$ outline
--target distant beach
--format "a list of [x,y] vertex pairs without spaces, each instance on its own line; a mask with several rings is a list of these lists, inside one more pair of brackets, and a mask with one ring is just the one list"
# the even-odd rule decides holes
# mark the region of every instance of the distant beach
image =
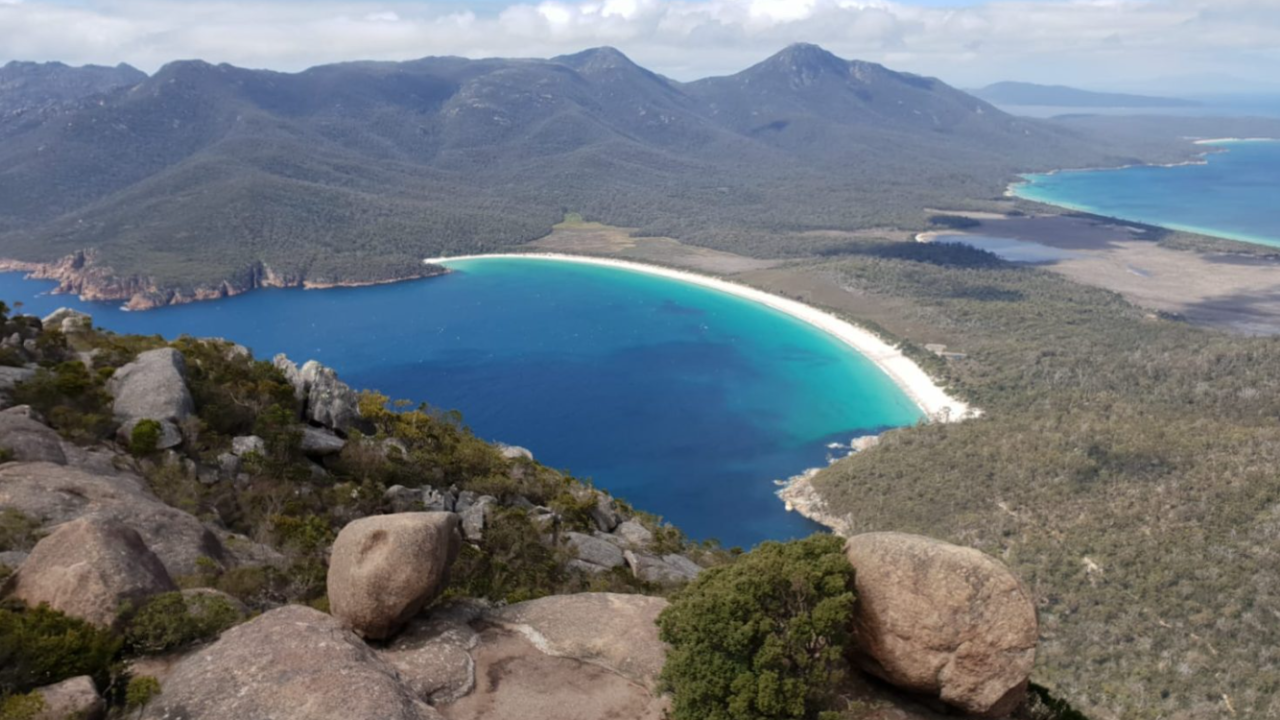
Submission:
[[660,276],[709,288],[761,304],[796,318],[829,334],[850,347],[873,363],[883,372],[931,419],[937,421],[954,421],[978,415],[979,411],[952,397],[913,361],[899,350],[871,332],[825,311],[742,284],[696,273],[630,261],[552,253],[500,253],[484,255],[470,255],[425,259],[423,263],[447,266],[449,262],[495,258],[531,259],[600,265]]

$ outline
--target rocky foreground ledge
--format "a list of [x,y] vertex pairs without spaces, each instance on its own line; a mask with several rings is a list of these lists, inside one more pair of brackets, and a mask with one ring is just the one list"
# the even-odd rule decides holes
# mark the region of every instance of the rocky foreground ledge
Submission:
[[[25,640],[8,629],[23,618],[50,613],[42,622],[95,641],[124,674],[73,656],[17,684],[0,671],[0,710],[15,718],[292,719],[598,720],[604,718],[662,719],[673,710],[664,668],[670,650],[657,624],[670,605],[734,566],[736,555],[689,544],[676,531],[599,491],[538,465],[526,449],[485,445],[425,413],[398,418],[381,409],[387,400],[359,395],[319,363],[256,363],[244,348],[222,341],[185,341],[171,345],[99,334],[85,315],[61,310],[46,318],[4,319],[0,379],[0,651]],[[982,553],[915,536],[882,533],[853,537],[844,548],[856,592],[848,663],[876,681],[858,680],[862,703],[840,718],[1024,717],[1037,637],[1036,613],[1028,591],[1003,565]],[[273,511],[257,526],[239,517],[264,501]],[[459,462],[479,462],[488,475],[470,480],[455,470]],[[260,396],[274,403],[265,412],[241,413]],[[91,400],[109,409],[109,419],[87,412]],[[25,669],[34,659],[21,653],[9,659]],[[225,434],[252,425],[265,434]],[[25,397],[45,408],[14,404]]]

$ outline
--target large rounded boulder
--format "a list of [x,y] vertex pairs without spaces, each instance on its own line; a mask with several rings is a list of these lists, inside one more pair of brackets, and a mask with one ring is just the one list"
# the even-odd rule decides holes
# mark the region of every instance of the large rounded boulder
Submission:
[[955,546],[928,538],[898,533],[872,533],[851,537],[846,546],[847,557],[855,569],[857,601],[854,623],[855,660],[866,670],[896,686],[914,692],[931,695],[968,714],[983,717],[1005,717],[1024,700],[1039,634],[1035,606],[1025,587],[1002,563],[976,550]]
[[350,523],[341,530],[334,544],[327,579],[327,589],[332,613],[362,637],[373,639],[389,638],[444,589],[449,570],[461,547],[460,519],[455,513],[421,512],[367,517]]
[[158,557],[149,550],[139,534],[130,527],[111,519],[88,517],[65,523],[37,543],[10,583],[9,597],[21,600],[31,606],[47,603],[52,608],[101,626],[110,626],[116,623],[120,609],[127,604],[137,605],[153,595],[176,590],[176,586]]
[[144,419],[156,421],[162,426],[157,448],[164,449],[178,445],[183,440],[177,424],[194,414],[194,402],[185,381],[186,367],[183,355],[176,350],[166,347],[143,352],[133,361],[119,368],[108,381],[107,389],[114,398],[113,411],[117,420],[122,423],[120,434],[122,441],[128,441],[133,428]]
[[234,718],[284,720],[352,719],[407,720],[440,720],[440,715],[415,696],[393,668],[337,620],[314,609],[295,605],[279,608],[223,633],[217,642],[181,660],[164,680],[162,691],[143,711],[141,720],[222,720]]

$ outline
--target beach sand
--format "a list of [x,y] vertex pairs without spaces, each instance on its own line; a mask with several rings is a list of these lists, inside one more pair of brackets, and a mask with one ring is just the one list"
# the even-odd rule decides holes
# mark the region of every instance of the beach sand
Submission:
[[423,263],[447,266],[452,261],[491,258],[520,258],[591,264],[651,274],[698,285],[756,302],[792,316],[835,337],[874,363],[933,421],[948,422],[976,416],[981,412],[952,397],[921,368],[898,349],[868,330],[815,307],[742,284],[697,273],[630,261],[552,253],[504,253],[426,259]]

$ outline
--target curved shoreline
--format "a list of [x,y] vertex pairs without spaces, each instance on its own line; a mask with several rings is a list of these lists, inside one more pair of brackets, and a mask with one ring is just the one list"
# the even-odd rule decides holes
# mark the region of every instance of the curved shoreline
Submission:
[[746,285],[698,273],[631,261],[556,253],[496,253],[423,259],[424,264],[448,266],[448,262],[483,259],[531,259],[596,265],[650,274],[705,287],[764,305],[808,324],[834,337],[876,365],[931,421],[940,422],[956,421],[980,415],[980,411],[950,396],[919,366],[899,350],[868,330],[820,309]]

